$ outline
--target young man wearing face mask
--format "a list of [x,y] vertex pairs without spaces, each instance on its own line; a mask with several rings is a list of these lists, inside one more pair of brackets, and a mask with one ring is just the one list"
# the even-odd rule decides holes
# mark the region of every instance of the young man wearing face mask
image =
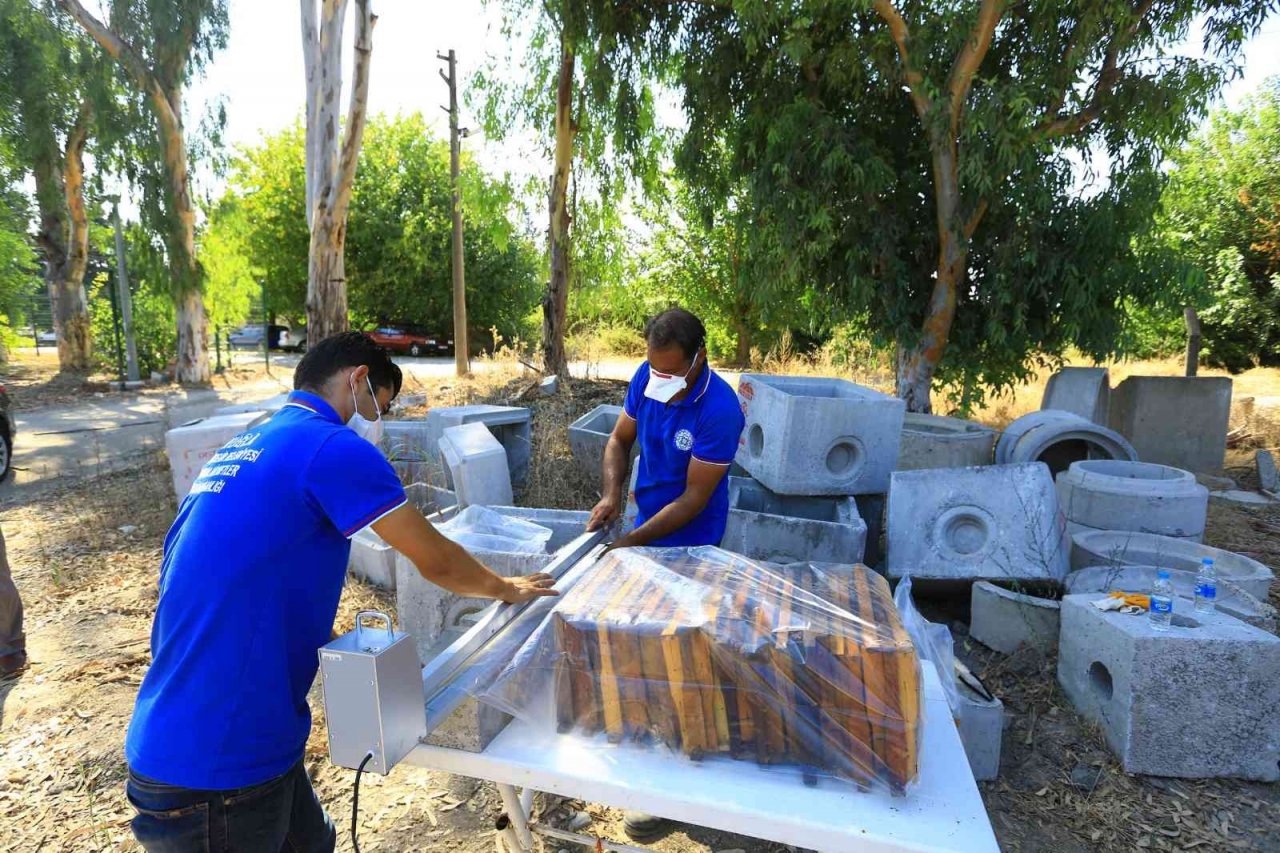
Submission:
[[608,525],[620,516],[631,446],[640,441],[639,468],[635,493],[639,513],[635,528],[615,542],[615,547],[644,545],[665,546],[719,545],[724,533],[728,511],[727,471],[733,460],[745,421],[735,391],[707,365],[705,328],[699,319],[687,311],[674,307],[653,318],[645,328],[648,358],[631,380],[621,415],[606,445],[603,466],[603,496],[593,511],[587,529],[592,530]]
[[268,421],[229,441],[202,469],[165,540],[151,644],[153,662],[141,686],[125,745],[130,774],[126,792],[138,813],[133,822],[134,835],[147,851],[333,851],[337,835],[312,788],[301,759],[311,723],[306,696],[318,669],[317,649],[329,640],[345,576],[351,536],[368,526],[412,561],[424,577],[455,593],[519,602],[554,593],[548,574],[502,579],[436,531],[408,501],[395,472],[376,446],[384,415],[402,383],[400,370],[368,336],[350,331],[316,343],[298,365],[288,404]]

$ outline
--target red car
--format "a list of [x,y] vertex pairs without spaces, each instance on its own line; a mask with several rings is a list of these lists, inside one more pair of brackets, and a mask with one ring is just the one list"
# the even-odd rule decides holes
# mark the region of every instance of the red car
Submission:
[[388,325],[365,331],[379,346],[391,352],[405,354],[415,357],[421,356],[445,354],[451,350],[452,341],[430,334],[419,328],[405,325]]

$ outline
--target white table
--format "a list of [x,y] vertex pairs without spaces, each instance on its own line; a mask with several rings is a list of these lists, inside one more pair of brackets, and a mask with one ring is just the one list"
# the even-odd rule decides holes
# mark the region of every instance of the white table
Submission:
[[[420,744],[404,759],[405,763],[496,782],[504,798],[515,838],[525,850],[532,848],[530,831],[551,834],[527,820],[533,790],[647,812],[687,823],[831,853],[895,851],[999,851],[995,837],[935,671],[924,666],[925,701],[919,779],[904,797],[892,797],[885,789],[861,793],[850,783],[822,778],[815,787],[804,786],[798,771],[762,768],[751,762],[722,758],[693,762],[679,754],[632,744],[605,747],[585,744],[571,735],[544,735],[519,720],[511,723],[480,754]],[[517,797],[513,786],[525,788],[525,797]],[[614,850],[634,849],[612,844]]]

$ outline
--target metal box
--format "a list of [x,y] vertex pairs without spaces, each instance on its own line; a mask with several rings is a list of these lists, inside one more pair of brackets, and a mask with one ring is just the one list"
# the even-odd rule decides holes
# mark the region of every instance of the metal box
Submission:
[[[331,762],[354,770],[372,752],[366,770],[384,775],[415,747],[425,732],[425,710],[421,666],[413,638],[406,633],[396,632],[389,615],[375,611],[362,611],[356,615],[355,629],[319,649],[323,696]],[[367,619],[383,619],[386,628],[372,629],[364,624]]]

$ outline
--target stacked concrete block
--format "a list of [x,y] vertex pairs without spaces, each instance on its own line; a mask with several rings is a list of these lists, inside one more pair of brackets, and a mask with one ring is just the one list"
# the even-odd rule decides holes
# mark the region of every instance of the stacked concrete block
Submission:
[[1029,647],[1045,653],[1051,653],[1057,648],[1060,625],[1060,602],[1015,591],[983,581],[973,584],[971,601],[970,636],[987,647],[1006,654],[1011,654],[1023,647]]
[[1142,460],[1176,467],[1196,472],[1217,472],[1223,467],[1232,393],[1232,379],[1224,377],[1170,377],[1136,376],[1123,380],[1113,392],[1108,425],[1130,441]]
[[239,414],[250,412],[265,412],[269,414],[273,414],[283,408],[287,401],[289,393],[284,392],[260,401],[223,406],[215,410],[214,415]]
[[844,495],[884,493],[897,462],[904,414],[903,401],[844,380],[742,374],[737,391],[746,421],[735,460],[758,481],[780,495]]
[[909,470],[981,466],[991,464],[996,437],[996,431],[981,424],[965,420],[918,413],[905,413],[897,466],[897,470]]
[[410,503],[425,515],[431,515],[437,512],[457,506],[457,496],[453,491],[426,483],[416,482],[404,487],[406,496]]
[[398,553],[371,529],[366,527],[351,538],[351,546],[348,569],[351,573],[377,586],[394,591],[396,587],[396,565]]
[[[1114,590],[1137,593],[1150,593],[1161,568],[1154,566],[1094,566],[1070,572],[1064,581],[1064,591],[1068,594],[1109,592]],[[1276,612],[1273,607],[1242,589],[1233,582],[1218,578],[1215,603],[1218,610],[1260,629],[1272,633],[1276,632]],[[1193,572],[1174,569],[1169,571],[1174,593],[1178,597],[1185,600],[1188,607],[1193,603],[1197,575]]]
[[995,462],[1002,464],[1025,462],[1044,462],[1054,475],[1068,468],[1072,462],[1093,459],[1112,459],[1136,461],[1138,456],[1132,445],[1116,432],[1070,412],[1054,410],[1043,410],[1025,415],[1012,422],[1000,436],[995,449]]
[[165,437],[166,454],[171,468],[172,481],[177,500],[181,502],[187,495],[203,467],[226,443],[239,434],[268,419],[268,414],[262,411],[251,411],[220,415],[193,420],[167,431]]
[[1072,463],[1067,471],[1058,474],[1056,480],[1059,502],[1067,521],[1068,532],[1072,534],[1089,530],[1121,530],[1151,533],[1199,542],[1203,540],[1210,490],[1197,482],[1193,474],[1173,467],[1158,464],[1115,460],[1091,460]]
[[998,777],[1004,725],[1004,704],[997,698],[986,699],[961,682],[957,680],[956,685],[960,700],[960,707],[955,710],[956,725],[975,780],[988,781]]
[[778,563],[807,562],[811,561],[850,564],[863,562],[867,527],[859,516],[856,503],[852,497],[784,496],[772,492],[753,480],[745,478],[729,478],[729,514],[721,547],[749,558]]
[[885,527],[886,494],[855,495],[855,501],[860,516],[867,527],[867,534],[863,560],[864,564],[879,571],[884,558],[883,540]]
[[1061,580],[1068,570],[1068,543],[1052,480],[1046,466],[1042,462],[969,468],[894,472],[888,500],[887,574],[894,579],[910,575],[913,579],[938,581],[1007,580]]
[[[579,467],[586,473],[594,477],[601,476],[604,451],[618,418],[622,416],[623,410],[621,406],[604,404],[597,407],[573,422],[569,428],[569,438],[572,454]],[[631,457],[633,463],[639,453],[639,441],[632,444]]]
[[446,428],[469,423],[483,423],[506,449],[511,481],[517,487],[522,487],[527,480],[532,451],[531,413],[527,408],[479,404],[431,409],[426,416],[427,431],[426,442],[429,452],[434,453]]
[[1082,569],[1097,566],[1157,566],[1168,569],[1194,573],[1198,571],[1204,556],[1214,559],[1218,578],[1230,582],[1262,601],[1267,600],[1274,573],[1266,566],[1248,557],[1186,540],[1156,535],[1123,531],[1090,531],[1072,535],[1071,569]]
[[1102,426],[1108,423],[1110,396],[1109,372],[1106,368],[1094,367],[1066,367],[1051,375],[1042,398],[1041,410],[1056,410],[1070,412]]
[[442,487],[450,482],[447,471],[440,456],[437,437],[433,441],[432,434],[424,420],[384,420],[383,437],[379,443],[379,447],[395,469],[403,484],[424,483]]
[[[422,661],[430,660],[450,634],[466,629],[475,616],[492,602],[488,599],[460,597],[423,578],[411,561],[398,554],[395,564],[397,611],[402,629],[413,636]],[[471,550],[472,556],[499,575],[506,577],[529,574],[544,570],[554,560],[554,553],[582,533],[590,513],[504,506],[489,507],[502,515],[550,528],[552,534],[544,553],[517,553]],[[453,518],[458,508],[452,508],[427,518],[438,526]]]
[[1154,629],[1149,618],[1099,610],[1090,603],[1104,595],[1070,595],[1063,600],[1058,681],[1083,717],[1098,724],[1126,772],[1186,778],[1232,777],[1263,781],[1280,780],[1280,639],[1222,613],[1183,612],[1176,602],[1172,627],[1166,632]]
[[471,422],[445,429],[440,440],[440,449],[460,505],[506,506],[513,503],[512,483],[505,449],[483,423]]

